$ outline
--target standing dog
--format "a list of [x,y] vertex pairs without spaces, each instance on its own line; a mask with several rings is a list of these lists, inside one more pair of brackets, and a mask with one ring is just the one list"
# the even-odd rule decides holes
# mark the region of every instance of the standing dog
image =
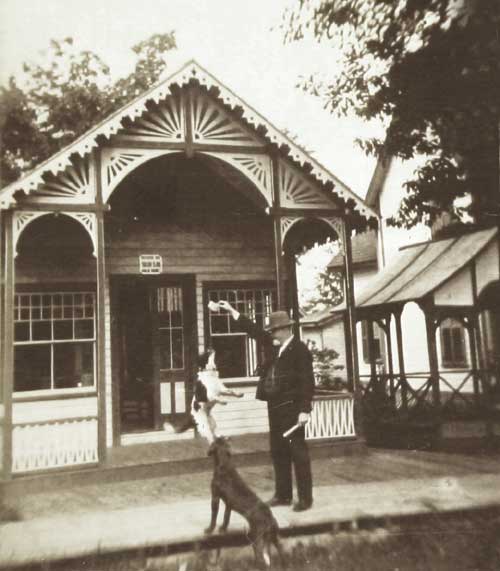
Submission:
[[211,487],[212,496],[211,505],[211,519],[209,527],[204,531],[211,534],[215,527],[218,513],[220,500],[224,500],[225,508],[223,522],[219,531],[226,531],[228,527],[232,509],[238,512],[248,521],[249,527],[248,536],[252,543],[257,564],[262,568],[269,567],[271,560],[270,556],[271,542],[276,547],[282,566],[284,562],[284,554],[279,538],[279,527],[269,507],[251,490],[238,473],[232,462],[230,449],[227,439],[218,436],[208,449],[208,455],[214,457],[214,469]]
[[186,422],[181,426],[176,428],[176,432],[183,432],[191,428],[197,428],[200,434],[207,439],[209,443],[213,442],[217,436],[215,432],[216,427],[216,423],[212,413],[213,407],[217,404],[227,405],[227,401],[221,398],[227,396],[242,398],[244,395],[226,387],[220,378],[215,362],[215,352],[212,350],[200,355],[199,362],[200,369],[195,385],[194,395],[192,400],[190,413]]

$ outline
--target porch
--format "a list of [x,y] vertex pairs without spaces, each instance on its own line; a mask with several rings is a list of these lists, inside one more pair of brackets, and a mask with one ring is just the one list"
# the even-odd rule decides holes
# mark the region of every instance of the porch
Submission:
[[364,342],[370,374],[359,376],[367,431],[373,444],[431,448],[440,447],[447,440],[475,446],[482,440],[493,444],[498,443],[500,435],[499,315],[498,311],[499,273],[498,236],[496,228],[478,229],[471,228],[460,236],[405,247],[396,261],[383,270],[358,297],[357,320],[363,322]]

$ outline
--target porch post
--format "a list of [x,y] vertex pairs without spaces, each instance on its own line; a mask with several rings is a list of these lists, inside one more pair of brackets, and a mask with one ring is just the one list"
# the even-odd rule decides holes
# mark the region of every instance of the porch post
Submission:
[[431,307],[423,305],[422,308],[424,310],[426,327],[427,341],[429,362],[432,386],[433,404],[437,407],[440,403],[440,384],[438,358],[437,353],[435,317]]
[[350,223],[344,218],[342,218],[342,241],[344,249],[345,301],[346,301],[348,330],[351,349],[347,357],[351,360],[351,367],[347,367],[351,374],[350,385],[354,395],[354,411],[355,425],[359,434],[362,435],[363,431],[361,413],[361,397],[362,397],[360,384],[356,326],[356,315],[354,283],[351,234]]
[[368,318],[366,322],[367,324],[368,341],[368,345],[370,368],[370,375],[373,382],[375,382],[376,376],[377,375],[375,359],[375,348],[374,331],[373,320]]
[[296,260],[295,255],[291,252],[287,252],[286,257],[286,266],[287,270],[290,299],[290,304],[292,311],[292,315],[295,322],[294,327],[294,332],[297,337],[300,333],[300,316],[298,292],[296,265]]
[[3,409],[2,430],[3,446],[2,471],[4,479],[10,479],[12,475],[12,459],[13,455],[12,446],[12,398],[14,379],[14,307],[15,273],[13,242],[13,211],[3,211],[1,220],[0,233],[4,236],[0,243],[3,249],[1,258],[2,262],[1,272],[2,276],[1,317],[2,324],[1,329],[2,336],[1,355],[1,386]]
[[397,346],[399,370],[403,410],[407,411],[408,405],[408,389],[405,369],[403,340],[401,322],[402,307],[398,307],[394,312],[396,327]]
[[386,347],[387,345],[387,362],[389,379],[390,387],[390,393],[391,401],[395,401],[393,361],[392,348],[391,323],[392,314],[390,312],[385,319]]
[[473,308],[467,320],[467,329],[469,340],[469,348],[471,359],[471,364],[473,379],[473,388],[476,405],[480,405],[480,388],[478,376],[479,373],[478,368],[478,358],[476,342],[476,328],[478,324],[477,314]]
[[285,272],[285,262],[283,254],[283,240],[281,229],[281,218],[279,214],[280,206],[280,188],[279,165],[278,158],[274,153],[271,157],[272,163],[273,212],[274,238],[275,269],[277,293],[277,309],[282,310],[286,310],[286,295]]
[[107,449],[106,394],[105,361],[105,289],[106,283],[105,260],[104,225],[104,216],[102,192],[101,167],[101,157],[99,151],[94,151],[92,156],[94,169],[94,180],[96,196],[96,205],[99,206],[96,213],[96,220],[97,230],[96,234],[97,242],[96,248],[97,266],[96,284],[97,294],[97,367],[98,411],[98,456],[99,462],[105,460]]

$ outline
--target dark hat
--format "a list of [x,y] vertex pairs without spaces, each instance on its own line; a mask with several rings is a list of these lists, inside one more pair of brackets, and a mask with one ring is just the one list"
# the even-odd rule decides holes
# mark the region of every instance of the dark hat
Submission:
[[264,329],[267,331],[271,331],[279,329],[288,327],[294,324],[294,322],[289,316],[286,311],[275,311],[270,314],[269,318],[269,322]]

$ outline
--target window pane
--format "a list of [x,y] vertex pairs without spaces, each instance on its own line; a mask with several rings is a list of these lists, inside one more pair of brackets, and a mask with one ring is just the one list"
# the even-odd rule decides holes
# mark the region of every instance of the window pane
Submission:
[[87,319],[85,320],[79,320],[75,321],[75,338],[80,339],[92,339],[94,336],[94,319]]
[[27,322],[17,322],[19,323],[15,323],[15,341],[29,341],[29,323]]
[[52,338],[51,333],[51,321],[40,321],[32,323],[32,339],[35,341],[45,340],[49,340]]
[[171,319],[171,326],[174,327],[181,327],[182,325],[182,312],[180,311],[172,311],[170,315]]
[[223,337],[212,337],[212,343],[216,353],[217,361],[217,366],[220,378],[241,377],[246,376],[246,355],[245,344],[246,340],[245,336],[225,336]]
[[172,338],[172,365],[173,369],[184,369],[183,339],[183,331],[178,329],[171,332]]
[[54,339],[62,340],[65,339],[73,339],[73,321],[54,321]]
[[170,337],[170,330],[165,329],[159,331],[160,343],[160,369],[165,370],[171,370],[171,360]]
[[64,344],[56,344],[53,346],[54,354],[54,388],[72,388],[93,385],[93,343],[66,343]]
[[15,352],[14,375],[14,391],[23,391],[51,389],[50,361],[50,345],[33,345],[31,346],[16,346],[14,350]]
[[453,358],[452,354],[451,341],[450,329],[447,328],[442,330],[442,338],[443,348],[442,346],[443,353],[442,357],[443,361],[447,362],[451,362]]
[[229,320],[227,315],[213,315],[211,318],[211,332],[216,334],[227,333],[229,332]]
[[452,333],[453,353],[455,362],[461,363],[465,361],[465,357],[463,349],[463,330],[459,327],[455,327],[452,329]]
[[65,306],[64,309],[63,314],[64,318],[73,318],[73,307],[71,306]]

